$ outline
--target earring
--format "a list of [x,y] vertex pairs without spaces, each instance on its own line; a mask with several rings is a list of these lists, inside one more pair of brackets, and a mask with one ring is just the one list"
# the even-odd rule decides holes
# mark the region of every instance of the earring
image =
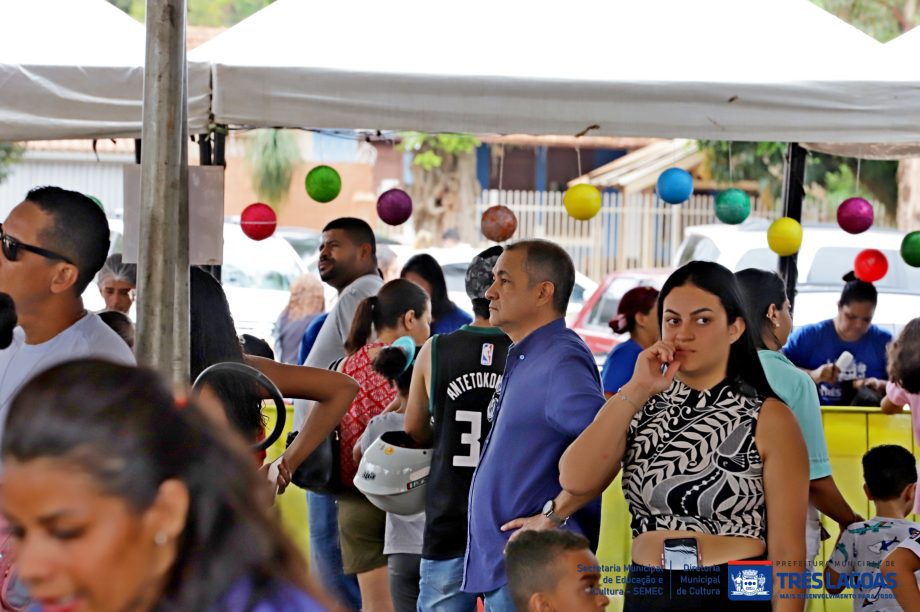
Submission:
[[162,532],[158,532],[154,537],[154,542],[157,546],[161,547],[166,545],[168,541],[168,537],[166,533]]

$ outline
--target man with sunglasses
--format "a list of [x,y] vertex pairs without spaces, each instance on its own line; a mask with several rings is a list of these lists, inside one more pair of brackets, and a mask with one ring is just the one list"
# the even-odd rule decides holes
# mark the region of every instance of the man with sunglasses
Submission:
[[108,222],[102,209],[85,195],[55,187],[42,187],[31,190],[23,202],[16,206],[0,226],[0,291],[9,294],[15,303],[19,322],[11,345],[0,352],[0,433],[3,427],[10,402],[26,382],[45,369],[64,361],[87,357],[103,358],[120,364],[135,365],[135,358],[125,342],[96,315],[85,310],[81,294],[104,264],[109,246]]

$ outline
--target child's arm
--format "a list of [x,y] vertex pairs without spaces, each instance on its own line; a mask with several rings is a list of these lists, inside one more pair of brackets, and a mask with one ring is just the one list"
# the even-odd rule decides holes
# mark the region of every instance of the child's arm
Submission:
[[433,373],[431,372],[433,344],[437,337],[427,340],[416,357],[415,367],[412,374],[410,389],[406,404],[405,419],[405,430],[417,444],[430,445],[433,437],[433,430],[430,423],[431,413],[429,408],[430,400],[428,391]]
[[895,572],[895,584],[892,589],[899,605],[904,610],[920,610],[920,593],[914,573],[920,569],[920,559],[911,549],[901,546],[893,551],[883,562],[883,567],[888,564]]

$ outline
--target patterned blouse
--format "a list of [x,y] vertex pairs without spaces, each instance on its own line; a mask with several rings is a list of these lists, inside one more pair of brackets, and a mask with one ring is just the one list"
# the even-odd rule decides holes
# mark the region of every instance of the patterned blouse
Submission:
[[383,412],[397,395],[397,389],[385,378],[373,370],[368,354],[369,349],[386,346],[384,343],[372,343],[362,347],[354,354],[346,358],[342,368],[342,372],[355,379],[360,388],[354,400],[339,424],[340,440],[340,462],[342,483],[346,489],[354,489],[353,480],[357,472],[357,464],[353,458],[353,449],[373,417]]
[[705,391],[696,391],[675,379],[668,390],[652,397],[630,423],[623,463],[623,490],[632,515],[631,526],[633,537],[647,531],[682,530],[711,534],[745,536],[765,540],[766,518],[762,460],[755,444],[756,426],[763,400],[759,397],[749,397],[738,392],[736,386],[724,381]]

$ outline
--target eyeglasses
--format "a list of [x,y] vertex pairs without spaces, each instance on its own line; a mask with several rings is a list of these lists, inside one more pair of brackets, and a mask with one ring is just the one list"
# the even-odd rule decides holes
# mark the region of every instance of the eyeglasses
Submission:
[[21,249],[34,253],[49,259],[59,260],[72,265],[75,265],[68,257],[40,247],[23,243],[4,233],[2,224],[0,224],[0,247],[5,258],[10,261],[16,261],[19,255],[18,251]]

